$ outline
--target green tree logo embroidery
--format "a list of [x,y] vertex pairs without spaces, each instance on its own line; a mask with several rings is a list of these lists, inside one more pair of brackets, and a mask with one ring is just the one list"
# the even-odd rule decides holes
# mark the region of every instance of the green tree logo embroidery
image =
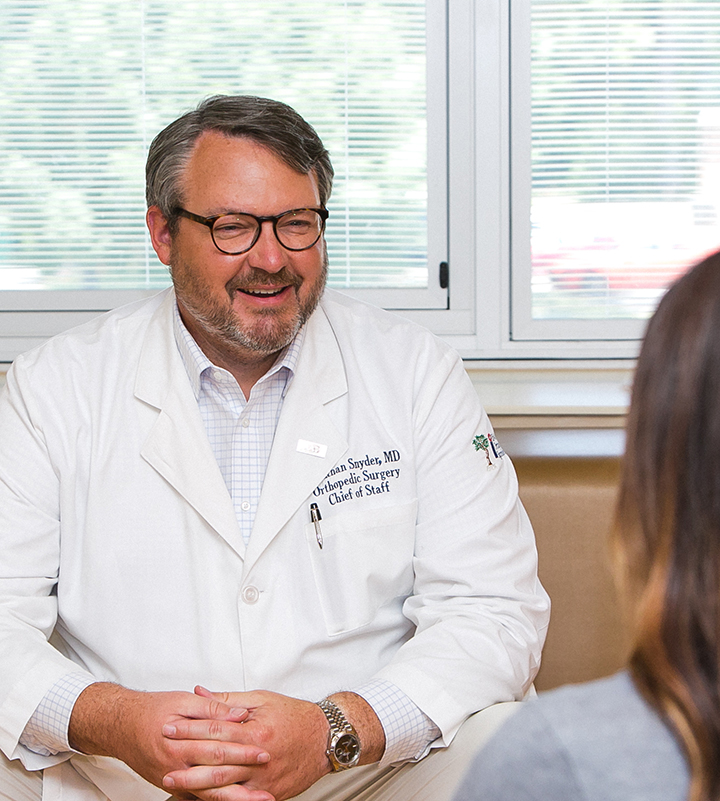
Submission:
[[481,434],[482,435],[475,436],[473,440],[473,444],[477,452],[481,449],[485,452],[486,459],[489,467],[490,468],[494,467],[490,459],[489,452],[489,448],[490,444],[489,440],[486,436]]

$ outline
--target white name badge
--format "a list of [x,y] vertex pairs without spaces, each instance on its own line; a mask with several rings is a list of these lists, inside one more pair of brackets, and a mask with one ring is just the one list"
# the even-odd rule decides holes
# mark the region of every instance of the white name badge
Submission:
[[314,456],[321,458],[325,458],[327,451],[327,445],[312,442],[300,439],[297,444],[297,450],[298,452]]

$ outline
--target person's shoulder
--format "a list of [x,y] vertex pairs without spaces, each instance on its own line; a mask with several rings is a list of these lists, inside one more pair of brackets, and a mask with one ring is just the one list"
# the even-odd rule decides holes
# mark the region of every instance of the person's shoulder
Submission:
[[[688,779],[686,765],[675,740],[659,716],[647,705],[625,671],[610,677],[583,684],[566,686],[543,694],[537,699],[527,702],[523,709],[509,720],[480,754],[473,766],[474,785],[484,790],[487,783],[494,789],[491,793],[461,796],[458,801],[474,798],[482,799],[602,798],[606,801],[619,801],[630,798],[640,801],[680,801],[686,797]],[[512,776],[511,780],[501,781],[502,774]]]
[[611,737],[620,721],[664,729],[664,725],[638,692],[630,676],[625,670],[611,676],[580,684],[567,685],[542,694],[535,702],[543,716],[556,728],[575,732],[581,729],[591,731],[594,738],[606,733]]
[[454,349],[425,327],[416,323],[401,315],[356,299],[335,290],[326,289],[320,304],[320,308],[327,318],[341,345],[348,340],[360,340],[368,346],[370,352],[378,353],[372,346],[377,343],[383,346],[392,345],[390,351],[383,349],[387,357],[396,352],[402,352],[407,356],[414,353],[419,355],[423,353],[434,359],[460,360]]
[[580,684],[568,685],[543,693],[536,699],[529,702],[528,707],[533,714],[542,718],[561,743],[578,755],[585,752],[590,755],[600,752],[620,756],[627,753],[627,740],[633,743],[633,748],[639,748],[649,739],[672,739],[664,723],[638,692],[629,674],[623,670],[611,676]]
[[426,328],[396,313],[381,308],[372,304],[351,297],[337,290],[325,289],[320,305],[331,323],[341,323],[353,327],[360,325],[371,326],[383,334],[392,331],[397,333],[406,332],[408,336],[413,336],[440,341],[435,335]]
[[170,301],[171,290],[165,290],[106,312],[82,324],[56,335],[40,345],[20,355],[15,361],[14,369],[54,368],[65,372],[76,362],[81,368],[86,360],[103,359],[105,352],[123,350],[126,358],[141,343],[142,333],[159,308]]
[[515,714],[509,718],[487,744],[478,751],[453,801],[540,801],[546,799],[557,801],[577,801],[583,797],[569,757],[562,743],[558,739],[552,726],[543,714],[541,701],[536,700],[524,702]]
[[685,799],[687,792],[688,778],[686,762],[675,738],[662,718],[642,697],[628,672],[622,671],[610,677],[581,685],[565,687],[547,694],[539,703],[539,708],[558,740],[572,757],[578,772],[585,784],[601,790],[606,799]]
[[458,352],[426,328],[398,314],[382,309],[331,290],[326,290],[319,310],[328,322],[346,367],[353,375],[392,387],[403,386],[415,397],[434,398],[444,387],[457,386],[457,398],[463,392],[462,383],[468,384],[463,391],[468,392],[469,381]]

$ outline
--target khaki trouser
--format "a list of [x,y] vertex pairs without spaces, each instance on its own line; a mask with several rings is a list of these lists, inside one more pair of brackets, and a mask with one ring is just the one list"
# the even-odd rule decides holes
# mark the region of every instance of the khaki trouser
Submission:
[[[518,703],[497,704],[474,715],[465,722],[448,748],[434,749],[420,762],[385,768],[372,765],[326,776],[298,797],[298,801],[449,801],[477,751],[506,719],[520,707]],[[0,752],[0,801],[42,801],[42,773],[25,771],[17,760],[10,762]],[[98,799],[107,799],[99,793]]]

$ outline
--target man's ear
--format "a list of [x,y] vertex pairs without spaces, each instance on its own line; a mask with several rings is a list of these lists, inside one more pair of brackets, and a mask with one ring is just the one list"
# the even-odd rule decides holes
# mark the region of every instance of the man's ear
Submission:
[[146,222],[150,235],[153,248],[161,262],[166,265],[169,265],[172,240],[167,220],[161,211],[158,206],[153,205],[148,208],[146,215]]

